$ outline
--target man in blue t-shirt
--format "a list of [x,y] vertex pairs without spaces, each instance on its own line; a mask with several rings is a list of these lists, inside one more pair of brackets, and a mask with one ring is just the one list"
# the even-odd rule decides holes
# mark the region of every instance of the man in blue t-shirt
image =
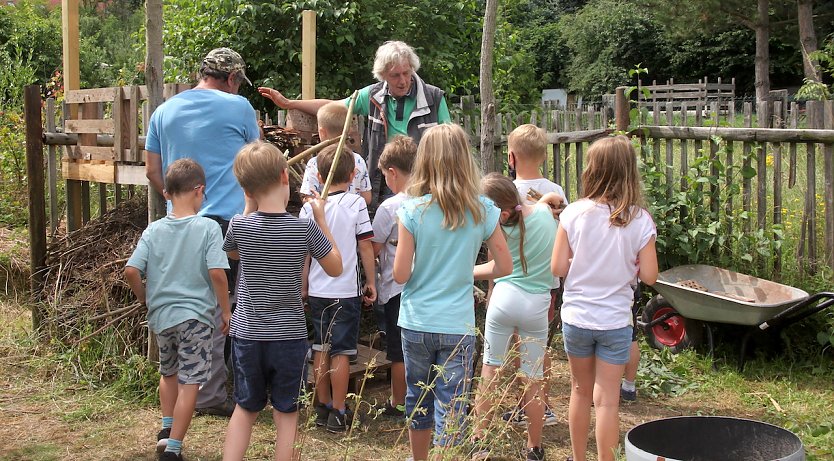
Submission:
[[[146,142],[146,172],[150,185],[162,195],[164,188],[163,173],[171,163],[180,158],[191,158],[201,165],[206,174],[205,201],[199,214],[218,221],[225,236],[230,218],[244,210],[244,195],[232,171],[233,162],[237,153],[245,144],[257,140],[261,134],[254,109],[248,101],[237,94],[242,82],[252,85],[245,73],[245,64],[240,55],[229,48],[217,48],[206,54],[200,69],[200,80],[195,88],[173,96],[157,108],[151,116]],[[230,416],[235,406],[228,397],[225,385],[227,379],[224,355],[225,338],[220,328],[215,328],[212,351],[212,367],[210,379],[200,390],[197,401],[197,413]],[[230,261],[231,270],[228,274],[230,290],[234,290],[235,283],[236,261]]]

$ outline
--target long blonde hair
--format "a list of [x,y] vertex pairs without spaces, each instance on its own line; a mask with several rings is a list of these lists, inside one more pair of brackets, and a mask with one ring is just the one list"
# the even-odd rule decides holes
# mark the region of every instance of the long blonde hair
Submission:
[[519,234],[519,251],[520,261],[524,275],[527,275],[527,261],[524,252],[524,247],[526,231],[522,208],[523,205],[518,190],[512,180],[498,173],[489,173],[481,180],[481,188],[484,194],[493,201],[500,210],[508,212],[508,216],[505,223],[500,227],[506,238],[507,234],[503,227],[517,227]]
[[480,223],[484,218],[484,210],[479,198],[480,173],[471,154],[467,135],[459,126],[452,124],[443,124],[431,128],[424,133],[419,145],[412,173],[407,191],[408,195],[417,197],[431,193],[431,198],[427,205],[436,202],[444,215],[442,227],[452,230],[466,225],[467,215],[471,215],[475,223]]
[[636,153],[629,139],[621,135],[596,140],[587,151],[588,163],[582,175],[583,197],[596,201],[606,203],[611,211],[609,221],[611,225],[623,227],[628,225],[639,210],[644,204],[641,189],[640,177],[637,168]]

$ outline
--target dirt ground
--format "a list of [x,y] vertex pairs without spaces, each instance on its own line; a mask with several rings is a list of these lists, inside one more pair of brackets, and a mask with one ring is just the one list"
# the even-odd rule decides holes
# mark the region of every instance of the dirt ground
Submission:
[[[0,460],[17,461],[74,460],[155,460],[155,437],[159,424],[158,408],[122,402],[101,391],[90,391],[82,384],[68,384],[61,374],[26,355],[11,341],[18,341],[28,322],[27,313],[3,308],[0,320],[15,331],[0,330],[0,413],[4,422],[0,426]],[[407,434],[395,420],[370,420],[350,436],[334,435],[305,423],[300,433],[304,460],[404,460],[408,455]],[[697,414],[727,414],[735,416],[756,417],[745,413],[744,406],[732,397],[714,395],[707,399],[702,395],[685,395],[679,398],[645,399],[621,407],[621,434],[640,423],[667,416]],[[566,419],[569,391],[569,374],[564,353],[557,349],[555,353],[553,381],[550,397],[552,408],[560,418],[559,424],[544,429],[544,444],[549,460],[563,460],[571,453]],[[194,419],[185,442],[184,455],[190,461],[220,461],[227,419],[201,416]],[[247,460],[267,460],[271,458],[274,433],[269,412],[264,412],[256,425]],[[525,436],[523,429],[514,427],[495,448],[505,456],[492,459],[522,459]],[[383,376],[367,382],[365,395],[371,400],[384,398],[387,387]],[[594,450],[592,440],[589,450]]]

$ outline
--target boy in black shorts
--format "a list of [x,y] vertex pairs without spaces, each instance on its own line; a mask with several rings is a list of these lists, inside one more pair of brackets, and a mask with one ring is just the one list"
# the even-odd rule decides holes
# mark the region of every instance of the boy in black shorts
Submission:
[[286,160],[276,147],[267,143],[257,141],[243,147],[235,159],[233,170],[246,196],[245,214],[234,216],[230,222],[223,247],[231,258],[240,260],[236,308],[230,326],[234,375],[234,398],[236,406],[228,426],[223,455],[223,460],[242,460],[248,447],[254,422],[270,396],[276,428],[275,459],[296,459],[295,444],[300,393],[305,381],[305,367],[308,348],[306,323],[301,297],[301,273],[305,258],[309,255],[316,259],[327,275],[336,276],[342,272],[342,260],[324,217],[324,201],[318,198],[310,202],[313,219],[297,219],[286,211],[289,194],[289,183]]

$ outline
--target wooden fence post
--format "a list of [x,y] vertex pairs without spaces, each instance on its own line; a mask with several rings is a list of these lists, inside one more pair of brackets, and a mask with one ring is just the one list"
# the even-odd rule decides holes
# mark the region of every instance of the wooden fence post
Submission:
[[37,331],[41,323],[41,313],[37,302],[42,294],[43,284],[43,274],[46,258],[46,220],[44,190],[45,186],[44,177],[43,141],[41,95],[39,85],[29,85],[25,87],[24,108],[26,143],[27,182],[29,198],[29,221],[31,288],[33,300],[32,313],[33,330]]
[[615,127],[617,131],[627,131],[630,124],[629,114],[630,106],[629,102],[625,94],[626,87],[617,87],[615,94]]

